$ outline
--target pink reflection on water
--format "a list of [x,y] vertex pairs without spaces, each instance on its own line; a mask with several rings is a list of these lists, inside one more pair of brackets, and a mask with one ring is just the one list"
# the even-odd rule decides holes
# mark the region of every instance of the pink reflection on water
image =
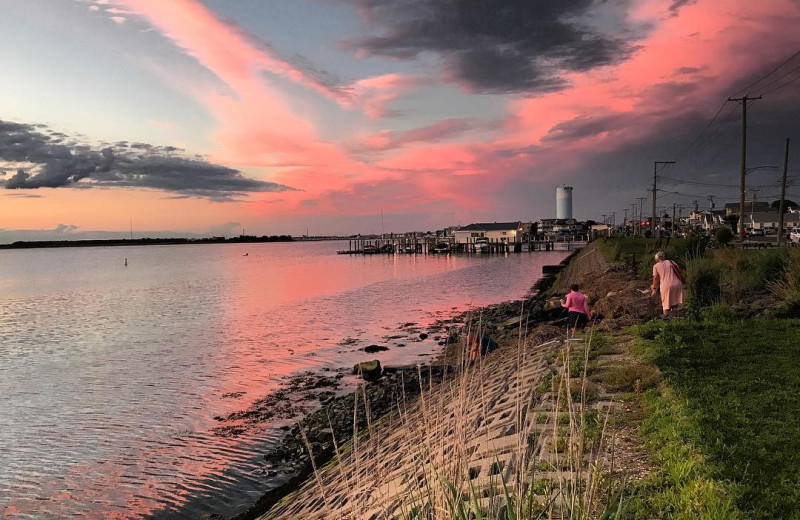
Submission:
[[[19,344],[39,348],[38,333],[59,338],[49,349],[67,356],[69,371],[42,368],[36,379],[15,382],[23,391],[40,391],[48,381],[57,381],[58,392],[44,396],[44,423],[38,429],[19,423],[46,440],[29,464],[19,451],[13,459],[21,469],[13,478],[29,468],[37,470],[26,482],[0,482],[11,494],[2,511],[4,517],[53,518],[142,518],[186,507],[174,516],[197,517],[209,512],[233,513],[253,490],[263,490],[269,479],[258,472],[263,447],[278,439],[277,424],[265,424],[236,437],[219,437],[212,429],[227,424],[213,419],[245,408],[284,385],[288,376],[302,371],[346,367],[369,356],[387,363],[409,362],[438,349],[433,337],[420,342],[417,330],[398,330],[403,322],[416,322],[420,328],[459,309],[523,294],[540,273],[541,263],[556,263],[561,257],[529,256],[498,258],[405,255],[366,257],[337,256],[332,252],[343,244],[280,244],[190,248],[132,248],[126,251],[134,268],[117,274],[114,251],[96,250],[91,257],[99,272],[83,270],[85,251],[53,251],[63,272],[52,276],[68,280],[69,296],[50,297],[53,283],[41,284],[38,277],[21,274],[17,294],[25,309],[45,309],[53,322],[36,319],[53,330],[37,330],[34,338],[19,337]],[[390,351],[366,355],[361,349],[371,343],[390,346]],[[0,400],[0,411],[14,417],[18,410]],[[69,328],[74,323],[93,324],[94,328]],[[232,504],[229,510],[214,510],[223,503]],[[63,387],[77,377],[81,384]],[[51,419],[58,427],[42,427]],[[207,497],[207,503],[198,504],[197,497]]]

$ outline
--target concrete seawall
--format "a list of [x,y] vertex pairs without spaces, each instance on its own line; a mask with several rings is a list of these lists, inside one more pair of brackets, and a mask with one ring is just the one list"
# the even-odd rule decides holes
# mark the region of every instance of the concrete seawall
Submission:
[[383,519],[403,517],[412,509],[430,501],[432,507],[441,507],[443,479],[459,487],[466,497],[472,489],[479,492],[501,479],[507,482],[518,482],[518,474],[542,453],[536,453],[536,446],[545,446],[546,441],[528,447],[529,436],[533,431],[544,433],[548,426],[537,415],[552,412],[553,404],[537,386],[557,371],[554,354],[563,344],[563,340],[554,340],[540,345],[522,344],[502,348],[440,386],[425,392],[412,403],[399,403],[399,411],[345,448],[338,459],[320,471],[297,492],[286,498],[262,518],[267,519]]
[[[564,417],[575,410],[564,411],[564,388],[572,389],[576,379],[566,372],[571,349],[582,346],[584,339],[569,339],[566,332],[544,324],[541,334],[535,329],[503,344],[498,350],[455,373],[439,385],[428,388],[416,399],[398,400],[395,410],[345,446],[338,446],[335,459],[320,469],[300,488],[276,504],[262,519],[330,519],[373,520],[400,518],[449,518],[455,501],[472,501],[482,509],[502,508],[500,496],[531,497],[543,505],[553,498],[552,490],[576,475],[585,482],[595,454],[586,454],[564,436]],[[590,276],[608,270],[608,265],[593,246],[574,255],[550,291],[558,291],[573,278]],[[601,397],[591,404],[591,409],[601,414],[614,405]],[[364,414],[369,405],[362,398],[353,414]]]

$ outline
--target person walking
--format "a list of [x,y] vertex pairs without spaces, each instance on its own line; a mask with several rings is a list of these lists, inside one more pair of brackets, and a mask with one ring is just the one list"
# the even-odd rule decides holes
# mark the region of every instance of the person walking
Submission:
[[568,309],[568,324],[574,336],[577,328],[583,329],[591,315],[591,311],[588,304],[586,295],[580,292],[578,283],[570,286],[571,291],[561,303],[561,306]]
[[472,333],[467,336],[467,343],[469,347],[469,357],[471,362],[475,362],[479,357],[484,356],[498,348],[497,342],[487,334],[480,334],[480,335]]
[[666,259],[664,251],[660,251],[655,254],[654,258],[656,263],[653,267],[653,281],[651,295],[653,296],[660,290],[660,295],[663,313],[663,317],[667,317],[670,311],[683,304],[683,284],[685,280],[678,267],[673,261]]

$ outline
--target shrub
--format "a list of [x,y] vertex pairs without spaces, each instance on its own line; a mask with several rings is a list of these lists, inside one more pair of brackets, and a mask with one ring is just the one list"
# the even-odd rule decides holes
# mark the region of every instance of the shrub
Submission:
[[687,261],[693,259],[705,257],[705,251],[708,244],[708,237],[704,236],[693,235],[686,239],[685,246],[685,254]]
[[718,263],[707,259],[697,259],[690,261],[687,265],[687,280],[688,296],[694,306],[705,307],[717,303],[720,299],[721,294],[720,283],[720,275],[721,269]]
[[721,303],[717,303],[709,307],[704,314],[705,320],[712,324],[726,323],[732,321],[736,318],[736,313],[727,305]]
[[800,250],[793,249],[786,252],[785,261],[783,267],[783,276],[766,284],[769,290],[784,301],[786,308],[782,310],[783,314],[787,317],[800,317]]
[[724,246],[731,242],[733,240],[734,236],[733,232],[728,228],[724,227],[716,231],[715,236],[716,241],[721,245]]
[[[784,277],[786,266],[787,268],[788,257],[786,249],[776,249],[774,250],[761,252],[759,260],[756,265],[758,284],[759,288],[763,288],[767,283],[777,281]],[[785,273],[789,275],[792,273]]]

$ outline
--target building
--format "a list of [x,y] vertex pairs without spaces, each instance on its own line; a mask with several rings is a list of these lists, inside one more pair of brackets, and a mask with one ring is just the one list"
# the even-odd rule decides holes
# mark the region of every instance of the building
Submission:
[[574,219],[542,219],[537,222],[537,233],[545,235],[554,235],[559,233],[578,234],[584,232],[584,225]]
[[556,219],[562,220],[567,219],[573,219],[572,204],[572,194],[573,188],[570,186],[562,185],[557,187],[556,192]]
[[463,244],[470,244],[474,243],[479,239],[486,239],[491,243],[514,243],[521,242],[524,229],[522,222],[516,221],[517,222],[497,223],[474,223],[460,228],[454,231],[453,235],[456,243]]
[[[765,201],[745,201],[745,213],[766,212],[770,211],[771,208],[769,203]],[[726,217],[733,214],[739,215],[739,202],[733,202],[731,203],[726,203],[724,207]]]
[[709,211],[692,211],[687,221],[687,224],[691,230],[697,230],[699,227],[706,231],[710,231],[722,227],[729,226],[723,219],[726,215],[726,210],[711,210]]
[[[779,225],[779,219],[780,215],[778,211],[770,211],[766,212],[757,212],[747,215],[745,220],[747,227],[754,228],[768,228],[777,229]],[[784,215],[784,229],[790,229],[800,225],[800,213],[788,211]]]

